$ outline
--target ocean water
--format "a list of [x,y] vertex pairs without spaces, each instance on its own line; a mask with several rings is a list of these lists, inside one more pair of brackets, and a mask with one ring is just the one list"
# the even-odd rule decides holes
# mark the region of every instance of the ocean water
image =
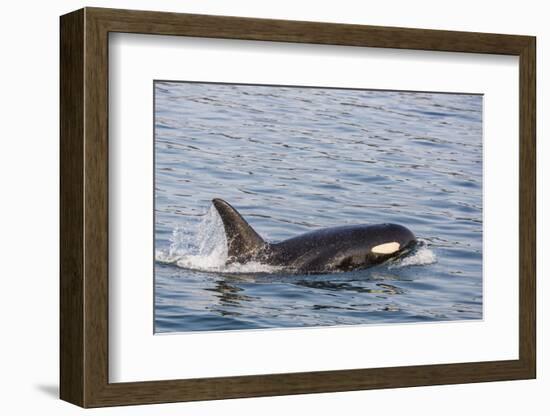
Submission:
[[[155,86],[155,305],[154,316],[156,333],[272,328],[383,324],[482,319],[482,95],[197,83],[156,81]],[[220,197],[233,205],[263,238],[274,243],[322,227],[352,224],[399,223],[412,230],[421,243],[407,256],[368,269],[330,274],[298,275],[259,263],[225,265],[227,253],[222,223],[210,201]]]

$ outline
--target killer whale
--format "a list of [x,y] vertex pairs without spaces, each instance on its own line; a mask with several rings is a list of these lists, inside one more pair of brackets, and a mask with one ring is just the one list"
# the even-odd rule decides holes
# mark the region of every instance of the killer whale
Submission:
[[236,263],[245,263],[253,261],[276,266],[282,266],[286,269],[298,273],[326,273],[340,271],[349,271],[376,265],[409,251],[416,243],[416,237],[408,228],[397,224],[355,225],[339,226],[312,231],[277,243],[266,242],[228,202],[217,198],[211,200],[223,223],[227,244],[227,264]]

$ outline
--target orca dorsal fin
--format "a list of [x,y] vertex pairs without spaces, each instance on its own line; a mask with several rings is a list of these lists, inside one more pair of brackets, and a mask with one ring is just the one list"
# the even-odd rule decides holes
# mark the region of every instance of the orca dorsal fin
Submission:
[[243,263],[252,259],[265,248],[267,244],[233,207],[224,200],[216,198],[211,201],[218,212],[222,220],[224,227],[227,241],[228,255],[228,261],[233,262],[237,261]]

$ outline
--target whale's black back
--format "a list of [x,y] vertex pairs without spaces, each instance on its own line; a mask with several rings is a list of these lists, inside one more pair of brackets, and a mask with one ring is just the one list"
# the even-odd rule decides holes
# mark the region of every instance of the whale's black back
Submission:
[[399,252],[415,243],[415,236],[405,227],[395,224],[388,224],[366,225],[356,225],[342,226],[327,228],[306,233],[279,243],[271,245],[274,257],[279,264],[289,265],[299,271],[304,272],[312,271],[317,272],[339,270],[350,270],[379,263],[396,254],[392,252],[390,256],[372,252],[372,248],[389,243],[399,243]]

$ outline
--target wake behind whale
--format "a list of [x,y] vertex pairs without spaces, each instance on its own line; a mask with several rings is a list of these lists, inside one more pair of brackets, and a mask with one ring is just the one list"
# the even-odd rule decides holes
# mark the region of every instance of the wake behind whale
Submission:
[[210,209],[199,224],[185,224],[173,230],[170,240],[170,247],[156,251],[156,260],[160,263],[175,265],[182,268],[207,272],[240,274],[275,273],[283,272],[296,274],[327,273],[347,271],[369,267],[380,263],[389,264],[389,268],[396,268],[435,263],[435,255],[423,241],[417,241],[413,234],[404,227],[392,224],[345,226],[313,231],[279,243],[268,243],[261,238],[233,207],[223,200],[215,199]]

